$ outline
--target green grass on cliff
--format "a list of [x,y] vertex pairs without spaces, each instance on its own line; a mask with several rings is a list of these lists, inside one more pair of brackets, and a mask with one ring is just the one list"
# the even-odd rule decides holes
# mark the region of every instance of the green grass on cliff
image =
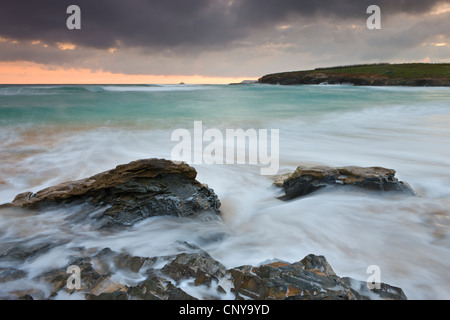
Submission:
[[450,78],[450,63],[442,63],[438,64],[424,63],[393,64],[386,63],[384,64],[358,65],[327,68],[318,68],[309,72],[318,72],[334,74],[374,74],[391,78],[415,79],[416,78]]

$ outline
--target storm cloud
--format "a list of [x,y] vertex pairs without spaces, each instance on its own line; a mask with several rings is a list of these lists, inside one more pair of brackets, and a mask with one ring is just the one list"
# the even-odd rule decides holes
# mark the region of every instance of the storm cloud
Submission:
[[[337,17],[343,19],[364,18],[366,8],[374,2],[373,0],[324,0],[320,1],[310,0],[138,0],[131,1],[115,0],[45,0],[41,1],[31,0],[2,1],[0,13],[0,36],[21,40],[39,39],[50,43],[61,42],[69,42],[95,48],[110,48],[120,43],[129,46],[150,47],[217,46],[244,38],[255,29],[276,24],[295,17],[308,19],[312,18]],[[399,13],[420,14],[429,11],[433,6],[442,1],[434,0],[411,0],[405,1],[377,0],[377,5],[381,6],[386,17]],[[65,23],[67,18],[66,9],[70,4],[77,4],[82,10],[82,30],[76,32],[67,29]]]
[[[396,53],[404,54],[406,50],[414,50],[415,54],[407,53],[408,59],[441,58],[449,55],[448,46],[439,48],[422,46],[427,43],[447,42],[449,26],[449,13],[433,16],[428,15],[437,5],[450,4],[450,1],[432,0],[320,0],[132,0],[0,0],[0,61],[22,60],[48,64],[63,65],[67,64],[133,74],[143,73],[162,74],[184,73],[229,76],[242,74],[257,75],[257,71],[281,71],[317,65],[365,62],[389,59],[400,60]],[[365,27],[367,17],[366,8],[374,3],[382,9],[383,31],[370,33]],[[67,30],[67,7],[74,4],[81,8],[81,30]],[[73,47],[66,51],[61,43],[70,43]]]

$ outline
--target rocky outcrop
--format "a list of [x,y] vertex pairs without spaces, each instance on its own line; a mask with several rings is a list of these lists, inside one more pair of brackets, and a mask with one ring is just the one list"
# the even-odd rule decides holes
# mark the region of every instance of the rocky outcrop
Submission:
[[349,278],[341,278],[336,275],[324,256],[309,255],[302,260],[291,264],[289,263],[278,262],[266,264],[258,267],[246,266],[235,268],[229,271],[231,273],[234,285],[234,290],[238,299],[243,298],[247,298],[259,300],[369,300],[373,298],[400,300],[406,300],[406,297],[401,289],[384,284],[379,284],[380,289],[371,290],[366,282],[356,280]]
[[300,166],[292,174],[285,174],[277,177],[274,183],[275,185],[284,189],[285,195],[280,198],[284,200],[289,200],[303,196],[325,187],[330,186],[352,186],[374,191],[387,192],[398,192],[410,195],[415,195],[414,191],[407,183],[400,181],[395,177],[396,171],[392,169],[388,169],[379,167],[358,167],[354,166],[335,168],[323,166],[312,167]]
[[[18,299],[54,299],[63,292],[67,295],[78,293],[78,297],[90,300],[169,300],[226,299],[249,300],[363,300],[376,299],[405,300],[406,296],[400,288],[381,283],[378,289],[370,289],[366,282],[337,276],[324,256],[309,255],[296,263],[280,262],[273,262],[255,266],[244,266],[228,269],[206,252],[194,245],[185,243],[186,252],[171,256],[155,257],[137,257],[122,253],[118,253],[106,248],[91,256],[76,257],[65,266],[44,272],[33,279],[35,283],[47,284],[51,289],[47,294],[34,288],[13,292]],[[67,271],[68,266],[78,266],[80,271],[80,289],[68,289],[67,284],[70,275]],[[113,277],[114,272],[126,272],[133,279],[145,279],[131,285],[120,283]],[[25,277],[17,270],[6,270],[4,282],[11,281],[19,277]],[[185,291],[190,287],[193,292],[209,292],[207,296],[193,294]],[[203,288],[203,290],[196,291],[195,288]]]
[[301,71],[297,72],[289,72],[266,75],[259,79],[258,82],[264,84],[297,85],[341,84],[351,84],[361,86],[450,86],[450,78],[439,78],[421,77],[412,79],[404,78],[392,78],[375,74],[362,74],[340,73],[331,73],[316,71]]
[[146,218],[156,216],[171,216],[184,217],[207,213],[219,214],[220,202],[213,190],[195,180],[197,173],[195,169],[184,163],[175,163],[171,161],[159,159],[147,159],[135,161],[125,165],[120,165],[113,169],[82,180],[67,182],[36,192],[28,192],[20,194],[9,204],[2,205],[1,207],[15,207],[40,210],[55,206],[85,204],[104,208],[99,218],[102,222],[102,226],[109,225],[132,225]]

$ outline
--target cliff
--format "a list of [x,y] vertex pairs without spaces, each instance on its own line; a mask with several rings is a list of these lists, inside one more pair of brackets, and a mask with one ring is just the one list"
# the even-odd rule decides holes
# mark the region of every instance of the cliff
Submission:
[[411,64],[385,64],[361,65],[327,68],[320,68],[313,70],[278,73],[266,75],[259,79],[258,82],[264,84],[296,85],[307,84],[311,85],[326,84],[350,84],[364,86],[450,86],[450,64],[436,64],[415,63]]

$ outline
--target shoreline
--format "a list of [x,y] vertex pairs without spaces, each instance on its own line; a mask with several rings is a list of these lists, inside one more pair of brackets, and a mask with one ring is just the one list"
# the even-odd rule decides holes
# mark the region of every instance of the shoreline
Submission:
[[450,64],[377,64],[373,65],[361,65],[327,68],[318,68],[314,70],[299,71],[275,73],[266,75],[258,79],[258,83],[265,84],[296,85],[343,84],[352,84],[358,86],[399,86],[422,87],[450,87],[450,79]]

